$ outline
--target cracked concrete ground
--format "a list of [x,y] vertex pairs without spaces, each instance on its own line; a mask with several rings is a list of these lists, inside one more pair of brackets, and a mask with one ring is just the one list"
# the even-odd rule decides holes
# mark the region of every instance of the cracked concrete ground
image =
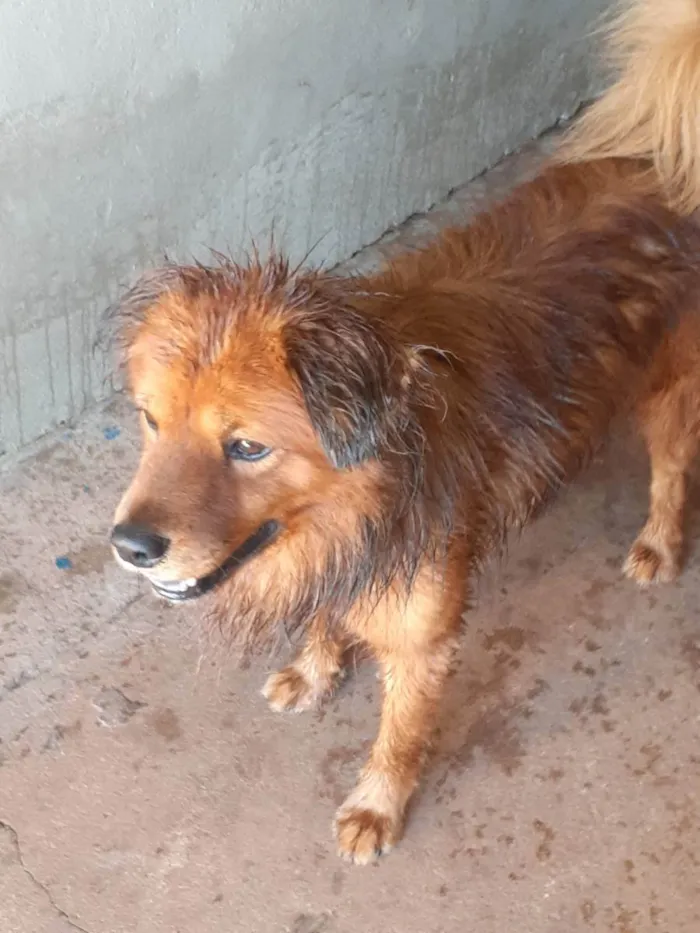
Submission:
[[[269,665],[257,661],[244,670],[198,637],[196,608],[167,608],[113,564],[106,543],[110,515],[137,457],[136,423],[121,399],[117,401],[43,443],[0,476],[0,933],[238,933],[592,933],[696,933],[700,928],[700,552],[694,544],[680,583],[643,592],[620,577],[620,562],[645,516],[647,467],[639,442],[624,437],[511,548],[508,559],[484,581],[451,685],[438,746],[400,846],[376,868],[355,869],[336,859],[330,828],[334,808],[343,798],[376,730],[379,698],[371,664],[361,665],[326,709],[290,719],[268,712],[259,692]],[[454,195],[449,204],[389,238],[409,239],[472,209],[475,195],[499,193],[538,160],[540,144]],[[374,262],[372,249],[358,259]]]

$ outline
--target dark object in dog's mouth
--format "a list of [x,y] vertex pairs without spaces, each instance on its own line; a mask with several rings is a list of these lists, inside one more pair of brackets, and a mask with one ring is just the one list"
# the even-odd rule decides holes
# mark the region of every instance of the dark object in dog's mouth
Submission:
[[278,534],[282,526],[277,520],[270,520],[265,522],[250,536],[215,570],[203,577],[196,579],[175,582],[171,584],[161,584],[150,581],[155,593],[171,602],[181,602],[195,599],[212,591],[229,577],[244,563],[268,545]]

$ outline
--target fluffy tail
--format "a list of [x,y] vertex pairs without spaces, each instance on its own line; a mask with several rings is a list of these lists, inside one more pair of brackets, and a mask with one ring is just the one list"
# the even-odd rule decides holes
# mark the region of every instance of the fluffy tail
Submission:
[[584,115],[566,137],[558,157],[566,161],[581,161],[607,157],[639,158],[651,161],[671,205],[677,210],[688,212],[700,207],[700,0],[625,0],[624,7],[607,27],[607,57],[619,74],[615,83]]

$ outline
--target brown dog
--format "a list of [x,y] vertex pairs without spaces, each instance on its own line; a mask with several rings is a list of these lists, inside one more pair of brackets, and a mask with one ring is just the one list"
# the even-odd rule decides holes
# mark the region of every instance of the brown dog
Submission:
[[[499,548],[509,527],[522,525],[601,446],[618,414],[635,414],[647,441],[652,467],[650,516],[625,564],[627,573],[641,583],[672,579],[681,563],[684,475],[700,438],[700,226],[667,205],[667,198],[700,190],[700,179],[677,173],[695,168],[696,156],[675,160],[673,178],[650,167],[660,145],[667,154],[690,140],[671,133],[650,138],[638,161],[588,158],[579,143],[574,165],[555,165],[466,228],[449,231],[424,249],[395,258],[374,278],[347,278],[292,269],[281,258],[242,266],[225,261],[212,268],[171,266],[143,279],[118,307],[131,391],[143,414],[144,452],[137,474],[118,509],[112,540],[121,563],[145,576],[159,594],[174,602],[202,596],[230,637],[249,647],[270,638],[282,625],[305,633],[305,644],[293,663],[268,679],[264,693],[274,709],[306,709],[333,690],[348,643],[361,641],[373,650],[383,675],[384,697],[380,732],[360,780],[335,817],[339,852],[363,864],[396,842],[433,728],[474,571]],[[665,8],[692,8],[668,68],[700,37],[695,5],[684,0],[661,0]],[[673,21],[646,36],[653,51],[678,24]]]

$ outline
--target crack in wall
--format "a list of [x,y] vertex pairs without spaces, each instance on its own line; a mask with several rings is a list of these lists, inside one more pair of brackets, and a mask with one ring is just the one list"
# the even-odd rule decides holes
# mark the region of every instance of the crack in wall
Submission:
[[8,821],[0,819],[0,830],[4,830],[9,836],[16,856],[17,862],[24,873],[28,877],[35,888],[42,892],[52,909],[66,924],[79,933],[91,933],[87,929],[72,919],[68,913],[57,904],[49,888],[39,880],[29,867],[25,861],[18,833]]

